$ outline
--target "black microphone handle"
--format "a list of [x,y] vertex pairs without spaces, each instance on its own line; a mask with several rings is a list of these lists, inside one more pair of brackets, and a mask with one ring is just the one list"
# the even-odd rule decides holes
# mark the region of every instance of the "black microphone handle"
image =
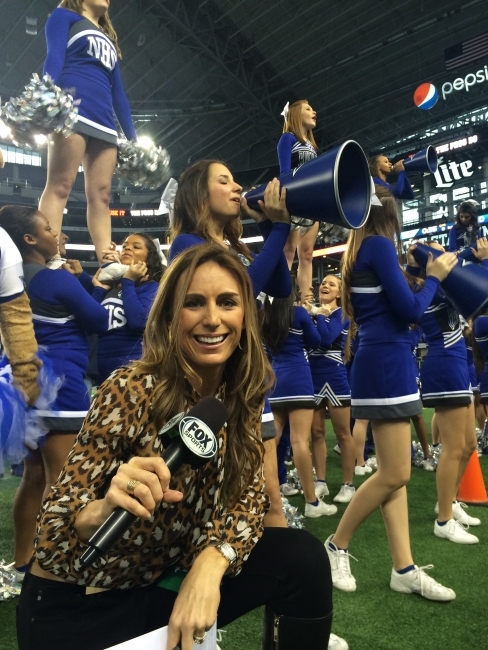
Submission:
[[[118,506],[110,515],[89,540],[90,548],[85,551],[81,557],[82,564],[86,568],[92,565],[94,561],[108,552],[115,542],[122,537],[138,517],[122,508]],[[182,463],[186,454],[186,448],[180,437],[163,452],[162,457],[171,473]]]

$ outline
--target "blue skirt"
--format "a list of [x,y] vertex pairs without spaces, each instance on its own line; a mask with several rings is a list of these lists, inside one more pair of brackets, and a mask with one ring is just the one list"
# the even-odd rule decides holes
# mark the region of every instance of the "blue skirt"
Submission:
[[481,376],[479,383],[480,401],[484,404],[488,404],[488,363],[484,371]]
[[422,407],[409,343],[384,343],[376,345],[364,345],[360,343],[351,368],[351,417],[358,419],[404,419],[421,413]]
[[273,368],[276,378],[276,384],[274,389],[269,396],[269,400],[271,407],[281,408],[282,407],[298,409],[313,409],[315,406],[314,391],[310,367],[305,358],[304,361],[289,365],[273,364]]
[[472,402],[472,393],[468,368],[465,358],[445,355],[427,355],[420,369],[422,400],[424,407],[447,406],[456,406],[467,405]]
[[343,363],[324,356],[313,358],[310,364],[314,390],[314,394],[316,405],[319,406],[326,399],[332,406],[343,407],[350,406],[351,402],[351,393],[346,369]]

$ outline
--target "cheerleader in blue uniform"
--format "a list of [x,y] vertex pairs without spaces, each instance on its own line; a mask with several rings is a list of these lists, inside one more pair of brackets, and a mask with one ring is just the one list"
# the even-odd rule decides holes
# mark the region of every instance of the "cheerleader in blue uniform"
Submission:
[[[229,248],[246,267],[253,286],[253,293],[256,298],[262,292],[275,297],[288,297],[291,291],[290,275],[283,250],[290,228],[290,217],[285,204],[286,190],[280,192],[280,184],[276,179],[268,184],[264,196],[264,202],[260,202],[261,211],[250,210],[245,198],[241,198],[242,187],[235,182],[229,169],[217,160],[204,160],[196,163],[186,170],[180,177],[175,198],[172,228],[172,241],[169,253],[170,264],[178,254],[186,249],[206,242]],[[264,466],[266,490],[272,504],[265,518],[265,525],[284,527],[288,526],[283,513],[278,477],[276,445],[275,441],[276,431],[272,420],[269,405],[263,411],[261,431],[265,451]],[[254,255],[240,239],[242,232],[241,214],[255,221],[265,241],[259,255]]]
[[[369,160],[369,166],[371,175],[375,184],[381,186],[390,192],[396,198],[402,200],[412,200],[414,196],[412,188],[406,174],[402,159],[393,165],[385,155],[376,155]],[[389,173],[397,173],[398,177],[395,185],[388,183],[386,179]]]
[[120,52],[116,34],[108,14],[109,0],[63,0],[51,14],[46,24],[47,55],[42,73],[49,74],[57,85],[74,93],[74,98],[80,100],[78,118],[74,133],[67,138],[58,134],[52,135],[48,152],[47,183],[38,208],[48,216],[55,231],[60,232],[65,207],[81,163],[83,164],[87,205],[87,224],[99,261],[103,256],[102,251],[110,249],[111,235],[111,222],[109,208],[111,185],[117,158],[117,132],[114,119],[114,111],[127,139],[135,139],[136,135],[130,112],[130,108],[123,89],[119,66]]
[[[422,462],[422,467],[427,471],[435,471],[435,466],[431,457],[427,429],[422,413],[410,417],[415,430],[417,438],[420,443],[423,452],[424,458]],[[418,384],[420,388],[420,375],[416,357],[417,347],[423,333],[421,328],[416,325],[410,325],[410,333],[412,356],[412,361]]]
[[448,248],[450,252],[460,252],[473,246],[481,236],[481,230],[478,224],[478,218],[476,206],[472,202],[466,201],[458,206],[455,223],[451,228],[449,232],[449,243]]
[[91,296],[106,309],[108,314],[108,330],[99,335],[97,347],[99,383],[103,381],[116,369],[132,360],[139,359],[142,353],[142,338],[148,315],[156,294],[163,271],[160,255],[153,240],[146,233],[133,233],[124,241],[120,258],[121,263],[128,266],[128,270],[124,273],[121,282],[112,287],[99,282],[95,276],[94,280],[95,288]]
[[[318,347],[322,338],[305,308],[297,304],[297,294],[294,290],[288,298],[270,300],[266,298],[262,312],[263,336],[272,360],[272,366],[276,376],[276,385],[269,398],[274,417],[278,442],[287,419],[289,420],[291,445],[293,450],[293,458],[302,486],[306,502],[305,509],[305,517],[317,517],[334,514],[337,510],[336,506],[326,504],[316,496],[313,474],[313,469],[309,446],[309,439],[313,416],[314,400],[313,384],[306,350]],[[325,326],[325,319],[323,315],[317,315],[317,328]]]
[[475,319],[473,324],[474,334],[474,341],[473,350],[475,362],[480,369],[481,373],[479,385],[480,399],[482,405],[488,405],[488,322],[488,311],[486,311]]
[[356,451],[350,428],[350,389],[343,360],[343,350],[350,322],[343,320],[342,308],[337,304],[340,299],[341,279],[334,275],[327,275],[322,281],[319,289],[320,309],[325,318],[325,325],[321,330],[321,342],[319,347],[308,352],[314,388],[315,408],[312,427],[312,447],[317,477],[316,492],[319,497],[324,493],[326,453],[325,438],[325,419],[327,410],[341,450],[341,458],[343,477],[341,488],[333,500],[340,503],[348,503],[354,495],[355,489],[353,485]]
[[65,269],[51,270],[45,265],[56,253],[58,246],[57,234],[50,226],[45,216],[34,207],[6,206],[0,210],[0,224],[9,234],[21,253],[24,265],[24,280],[33,315],[34,331],[39,346],[44,348],[44,355],[50,362],[55,375],[60,381],[56,398],[47,411],[37,410],[38,414],[43,417],[45,428],[48,432],[39,450],[31,453],[25,465],[29,475],[25,479],[29,493],[29,502],[24,511],[15,521],[16,553],[16,567],[27,563],[32,554],[35,520],[42,500],[56,480],[88,410],[90,401],[84,381],[88,360],[88,345],[87,330],[100,333],[107,329],[107,316],[105,310],[93,300],[73,274]]
[[473,340],[474,336],[473,327],[473,320],[463,321],[462,328],[463,334],[466,346],[468,369],[471,387],[473,394],[474,400],[475,418],[478,429],[479,430],[483,431],[486,417],[485,408],[480,399],[480,381],[482,372],[479,371],[477,366],[480,365],[475,362],[473,348]]
[[[313,130],[316,126],[316,113],[309,104],[307,100],[298,100],[290,106],[287,104],[282,114],[285,120],[282,135],[277,146],[280,174],[298,169],[302,165],[317,157],[318,147],[313,136]],[[299,287],[302,295],[306,294],[312,283],[312,273],[313,251],[320,223],[305,219],[292,217],[292,226],[284,249],[290,270],[297,252],[298,254],[298,270],[297,274]]]
[[[473,544],[479,542],[478,538],[467,531],[464,526],[478,526],[481,520],[468,515],[456,499],[459,485],[469,460],[476,446],[474,410],[465,343],[463,337],[458,313],[439,287],[420,321],[428,351],[420,371],[422,400],[424,406],[434,408],[442,446],[442,451],[437,466],[436,479],[438,502],[435,509],[438,514],[434,527],[434,535],[459,544]],[[444,251],[441,245],[431,242],[430,247]],[[409,267],[410,272],[415,272],[415,267]],[[483,247],[476,255],[482,255]]]
[[[356,322],[360,329],[359,345],[351,369],[351,407],[353,417],[371,420],[379,469],[361,485],[346,510],[335,533],[328,538],[325,544],[331,563],[334,587],[347,591],[356,591],[356,582],[350,571],[348,546],[356,530],[367,517],[379,507],[383,515],[393,562],[390,585],[393,590],[405,593],[418,593],[429,599],[447,601],[455,598],[455,593],[439,584],[414,563],[410,550],[406,484],[409,480],[411,467],[411,446],[410,417],[420,412],[422,407],[412,362],[408,324],[418,320],[430,302],[439,285],[456,263],[456,256],[448,253],[435,260],[429,259],[424,288],[415,294],[411,291],[399,265],[400,231],[394,198],[381,198],[382,206],[372,205],[367,223],[361,228],[351,232],[343,261],[342,309],[351,322]],[[345,359],[349,356],[346,344]]]

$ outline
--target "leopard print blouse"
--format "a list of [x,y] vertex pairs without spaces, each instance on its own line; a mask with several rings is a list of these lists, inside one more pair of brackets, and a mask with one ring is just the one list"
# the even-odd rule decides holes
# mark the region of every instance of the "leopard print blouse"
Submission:
[[[185,464],[172,476],[171,487],[183,493],[184,499],[176,504],[162,503],[149,521],[137,520],[106,556],[87,569],[82,568],[80,557],[88,546],[77,538],[75,523],[78,513],[92,500],[102,498],[119,466],[134,456],[154,456],[162,453],[161,439],[150,417],[154,377],[149,375],[133,378],[130,392],[128,384],[129,369],[123,368],[114,372],[99,390],[57,482],[51,490],[39,514],[35,556],[41,567],[68,582],[92,587],[125,589],[153,584],[167,567],[174,565],[189,571],[196,556],[208,546],[223,541],[229,543],[237,552],[237,561],[230,571],[237,575],[262,534],[263,521],[268,505],[262,469],[232,509],[222,506],[221,501],[227,433],[225,426],[218,434],[218,453],[204,468],[192,470]],[[189,408],[198,400],[195,393],[189,400]]]

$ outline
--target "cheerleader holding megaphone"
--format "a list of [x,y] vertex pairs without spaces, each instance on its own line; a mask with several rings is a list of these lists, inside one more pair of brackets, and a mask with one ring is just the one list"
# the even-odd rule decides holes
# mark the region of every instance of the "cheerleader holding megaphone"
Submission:
[[[401,200],[410,200],[414,198],[413,191],[406,174],[402,159],[393,165],[385,155],[375,155],[369,161],[370,172],[375,185],[380,185],[390,191],[392,195]],[[397,173],[398,177],[395,186],[387,182],[387,176],[392,173]]]

